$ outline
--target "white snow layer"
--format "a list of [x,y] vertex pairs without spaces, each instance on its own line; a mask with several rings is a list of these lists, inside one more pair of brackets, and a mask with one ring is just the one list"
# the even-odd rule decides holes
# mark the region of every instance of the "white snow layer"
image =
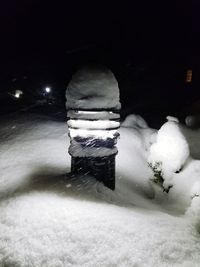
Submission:
[[121,105],[119,101],[119,90],[118,83],[115,77],[112,72],[108,69],[103,67],[84,67],[74,74],[67,88],[66,93],[66,100],[67,98],[66,107],[68,109],[81,109],[85,110],[100,109],[116,109],[116,110],[120,109]]
[[[69,140],[65,122],[57,122],[27,114],[20,118],[7,117],[1,122],[0,137],[0,165],[1,169],[0,180],[0,266],[13,267],[55,267],[78,266],[92,267],[96,266],[115,267],[148,267],[177,266],[198,267],[200,260],[200,199],[197,195],[199,191],[200,161],[191,159],[182,171],[174,176],[175,184],[168,194],[164,193],[153,187],[149,180],[153,174],[147,164],[150,146],[155,142],[156,131],[148,128],[143,129],[134,125],[130,128],[120,128],[121,137],[118,143],[119,152],[116,168],[117,174],[115,192],[111,191],[90,177],[74,177],[66,174],[70,167],[70,158],[67,152]],[[170,124],[179,146],[185,144],[178,140],[183,137],[177,130],[176,126]]]
[[120,118],[120,114],[112,112],[113,111],[83,111],[73,110],[69,110],[67,113],[67,117],[71,118],[71,119],[96,120],[119,120]]

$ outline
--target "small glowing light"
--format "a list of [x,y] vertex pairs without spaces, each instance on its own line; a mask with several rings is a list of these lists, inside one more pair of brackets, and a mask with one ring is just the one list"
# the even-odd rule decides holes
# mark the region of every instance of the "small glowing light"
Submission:
[[114,129],[119,128],[120,124],[119,122],[108,120],[98,120],[94,121],[84,120],[76,120],[70,119],[68,122],[68,126],[72,128],[85,129],[97,129],[95,130],[101,129],[99,130],[108,129]]
[[192,81],[192,69],[188,69],[186,73],[186,83],[191,83]]
[[94,111],[77,111],[78,114],[98,114],[98,112]]
[[50,93],[51,92],[51,88],[50,87],[46,87],[45,89],[46,93]]
[[24,93],[20,90],[16,90],[14,95],[12,95],[16,98],[20,98],[20,96]]

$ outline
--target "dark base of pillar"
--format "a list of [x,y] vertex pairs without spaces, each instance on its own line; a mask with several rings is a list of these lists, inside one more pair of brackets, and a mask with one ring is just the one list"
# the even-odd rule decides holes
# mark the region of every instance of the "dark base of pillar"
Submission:
[[90,157],[86,157],[80,158],[76,157],[72,157],[71,164],[71,172],[74,174],[81,174],[86,175],[86,174],[94,176],[98,181],[103,182],[105,186],[113,190],[115,189],[115,155],[111,155],[113,156],[101,157],[95,157],[97,158]]

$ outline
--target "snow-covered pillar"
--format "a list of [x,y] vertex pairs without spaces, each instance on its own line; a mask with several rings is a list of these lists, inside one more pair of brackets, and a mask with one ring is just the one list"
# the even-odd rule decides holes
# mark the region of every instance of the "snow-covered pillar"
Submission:
[[117,130],[120,126],[120,116],[119,112],[121,107],[119,100],[119,89],[117,81],[111,71],[104,67],[85,67],[77,72],[72,78],[66,91],[66,103],[70,141],[69,153],[72,157],[71,168],[71,172],[75,174],[88,174],[93,176],[98,180],[104,183],[108,187],[113,190],[115,189],[115,157],[118,152],[116,145],[119,134]]

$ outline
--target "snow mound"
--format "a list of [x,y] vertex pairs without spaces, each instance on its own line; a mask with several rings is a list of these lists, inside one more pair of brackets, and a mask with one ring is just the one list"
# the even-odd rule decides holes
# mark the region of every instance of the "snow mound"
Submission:
[[179,123],[179,122],[178,118],[172,116],[168,116],[165,118],[169,121],[175,122]]
[[88,66],[81,69],[73,75],[72,79],[70,82],[66,91],[66,100],[67,98],[66,107],[68,109],[77,109],[86,110],[101,109],[99,110],[106,109],[111,109],[118,110],[122,107],[119,101],[119,89],[117,81],[113,73],[108,69],[104,67]]
[[123,127],[138,128],[144,128],[142,129],[148,128],[148,126],[145,120],[139,115],[131,114],[130,116],[129,114],[121,125]]
[[162,126],[158,132],[156,142],[151,146],[148,161],[153,167],[159,165],[162,170],[162,174],[165,180],[165,184],[170,183],[170,179],[171,179],[173,174],[180,171],[184,166],[190,154],[189,146],[185,137],[182,133],[177,120],[171,117],[168,117],[169,120]]
[[[176,119],[168,117],[168,122],[164,124],[158,132],[158,134],[154,133],[154,137],[157,136],[154,142],[150,147],[148,157],[148,161],[154,169],[154,173],[152,177],[155,178],[156,173],[160,172],[164,180],[163,185],[166,190],[169,186],[173,186],[170,190],[168,194],[164,195],[162,190],[154,185],[155,193],[155,197],[159,203],[162,203],[166,208],[171,210],[173,209],[179,212],[185,212],[187,208],[191,208],[194,197],[199,196],[200,192],[200,161],[192,158],[195,151],[196,158],[199,158],[200,152],[199,139],[200,135],[199,131],[195,131],[187,128],[182,125],[180,125]],[[196,206],[191,209],[195,210]]]

